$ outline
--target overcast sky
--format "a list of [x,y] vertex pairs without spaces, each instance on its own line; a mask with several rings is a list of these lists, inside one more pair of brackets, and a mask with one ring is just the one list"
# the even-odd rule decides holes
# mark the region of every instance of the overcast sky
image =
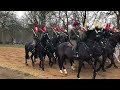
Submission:
[[19,19],[24,15],[25,11],[15,11],[17,15],[17,19],[18,17]]

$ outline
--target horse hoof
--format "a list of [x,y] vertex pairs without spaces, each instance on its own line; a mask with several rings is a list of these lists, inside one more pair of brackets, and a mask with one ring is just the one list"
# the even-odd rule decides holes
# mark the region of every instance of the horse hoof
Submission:
[[74,71],[75,71],[75,68],[71,69]]
[[96,70],[96,74],[98,71],[100,70]]
[[64,68],[64,73],[67,74],[67,70],[65,69]]
[[118,66],[113,66],[116,68],[118,68]]
[[73,66],[76,66],[74,63]]
[[104,69],[106,69],[110,68],[110,66],[108,66]]
[[52,65],[49,66],[52,68]]
[[108,65],[107,67],[106,65],[106,69],[110,68],[112,65]]
[[27,62],[26,65],[27,66],[28,66]]
[[66,75],[69,73],[65,72],[64,71],[65,75]]
[[100,69],[97,69],[96,72],[100,71]]
[[53,65],[53,63],[50,63],[50,67],[54,66]]
[[63,72],[61,69],[60,71],[61,75]]
[[105,68],[103,71],[104,72],[106,72]]
[[74,72],[75,70],[74,66],[71,66],[71,68]]
[[66,75],[69,73],[65,72],[64,71],[65,75]]

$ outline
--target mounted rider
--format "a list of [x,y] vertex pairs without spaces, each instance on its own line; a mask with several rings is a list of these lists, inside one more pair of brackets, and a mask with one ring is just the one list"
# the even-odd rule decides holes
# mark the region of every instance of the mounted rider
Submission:
[[76,51],[77,44],[77,40],[79,36],[79,31],[78,33],[77,27],[79,27],[80,22],[79,24],[76,20],[73,24],[73,29],[69,32],[70,40],[71,44],[72,42],[73,47],[74,57],[78,57],[78,55]]
[[36,46],[36,40],[37,40],[39,36],[38,33],[41,29],[42,28],[39,28],[37,24],[39,23],[34,19],[35,22],[34,27],[32,30],[33,30],[33,40],[32,45],[35,46]]

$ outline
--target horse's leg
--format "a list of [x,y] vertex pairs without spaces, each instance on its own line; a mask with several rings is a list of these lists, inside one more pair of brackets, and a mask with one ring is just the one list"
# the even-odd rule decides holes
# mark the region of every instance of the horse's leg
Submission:
[[64,68],[65,57],[63,55],[63,59],[61,61],[61,65],[63,68],[64,73],[67,74],[67,71],[65,67]]
[[[96,68],[98,60],[98,57],[93,58],[95,59],[94,64],[95,68]],[[97,73],[100,69],[98,69],[98,71],[96,70]]]
[[98,58],[93,58],[95,59],[94,64],[95,68],[96,67],[98,60]]
[[35,61],[36,63],[37,53],[35,53],[34,58],[34,63]]
[[55,56],[52,54],[54,53],[51,53],[52,60],[51,63],[51,67],[55,61],[56,63]]
[[42,68],[41,61],[40,59],[39,68]]
[[[104,73],[106,71],[104,67],[105,66],[105,62],[107,58],[107,55],[103,55],[102,66],[101,66]],[[99,68],[98,67],[98,69],[99,69]]]
[[62,62],[63,70],[66,75],[67,73],[67,71],[65,67],[64,68],[63,60]]
[[41,60],[39,66],[40,64],[40,68],[41,66],[43,71],[44,71],[44,59],[42,55],[39,55],[39,59]]
[[42,57],[45,59],[46,56]]
[[100,70],[102,66],[102,64],[100,60],[99,61],[99,57],[95,57],[94,59],[95,59],[94,63],[95,69],[97,66],[97,62],[99,62],[99,64],[100,64],[98,69],[96,69],[96,73],[97,72],[100,71]]
[[73,62],[73,66],[75,66],[75,63],[73,58],[72,62],[73,60],[72,64]]
[[29,58],[29,52],[25,50],[26,54],[25,52],[25,64],[28,65],[27,62],[27,61]]
[[119,56],[119,47],[116,47],[115,50],[116,51],[112,54],[114,55],[116,60],[117,60],[118,63],[120,63]]
[[109,55],[108,57],[111,61],[111,64],[110,64],[106,67],[107,69],[111,67],[113,64],[115,68],[118,68],[115,63],[114,60],[113,55]]
[[53,60],[56,65],[56,62],[57,56],[55,52],[53,54]]
[[34,56],[32,52],[31,58],[32,62],[33,69],[34,68],[34,64],[33,57]]
[[48,54],[47,55],[49,59],[49,64],[51,68],[53,64],[53,62],[51,61],[51,57],[52,57],[50,53]]
[[71,68],[74,72],[75,69],[74,64],[73,66],[74,60],[75,59],[70,59]]
[[[101,67],[102,67],[102,64],[100,60],[99,59],[98,57],[97,62],[99,62],[100,65],[98,66]],[[100,68],[99,68],[95,71],[97,72],[100,71]],[[95,65],[95,67],[96,67],[96,66]]]
[[57,57],[53,56],[53,61],[55,65],[56,63],[56,58]]
[[36,59],[34,55],[34,64],[36,61]]
[[115,53],[113,53],[115,58],[116,59],[119,64],[120,62],[120,61],[117,54]]
[[80,74],[83,62],[84,61],[79,59],[79,63],[78,70],[77,78],[80,79]]
[[85,68],[85,63],[83,61],[82,67]]
[[66,59],[64,61],[66,66],[66,63],[67,65]]
[[56,63],[58,59],[58,55],[56,51],[55,53],[56,55],[55,59],[55,63]]
[[89,62],[92,66],[93,70],[94,68],[93,75],[92,79],[95,79],[96,75],[96,68],[92,61],[90,60]]
[[60,70],[60,73],[63,73],[62,68],[62,57],[59,57],[58,55],[58,62]]

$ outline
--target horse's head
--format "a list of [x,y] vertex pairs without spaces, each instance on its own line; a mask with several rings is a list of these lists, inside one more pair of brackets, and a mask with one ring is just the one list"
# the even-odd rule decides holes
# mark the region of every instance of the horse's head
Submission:
[[96,34],[94,28],[93,30],[89,30],[85,32],[86,37],[84,38],[88,39],[93,40],[93,42],[96,37]]
[[103,29],[102,32],[104,38],[108,38],[115,33],[111,31],[106,29]]
[[36,43],[37,43],[41,40],[40,39],[38,35],[34,35],[33,37]]
[[116,40],[119,44],[120,42],[120,32],[117,32],[112,35],[114,40]]
[[65,33],[64,32],[64,36],[65,42],[69,41],[69,35]]
[[118,44],[116,43],[120,43],[120,32],[116,32],[118,33],[115,33],[109,37],[109,39],[113,47],[114,47]]
[[50,40],[50,38],[48,34],[49,33],[43,33],[42,39],[40,40],[45,41]]

